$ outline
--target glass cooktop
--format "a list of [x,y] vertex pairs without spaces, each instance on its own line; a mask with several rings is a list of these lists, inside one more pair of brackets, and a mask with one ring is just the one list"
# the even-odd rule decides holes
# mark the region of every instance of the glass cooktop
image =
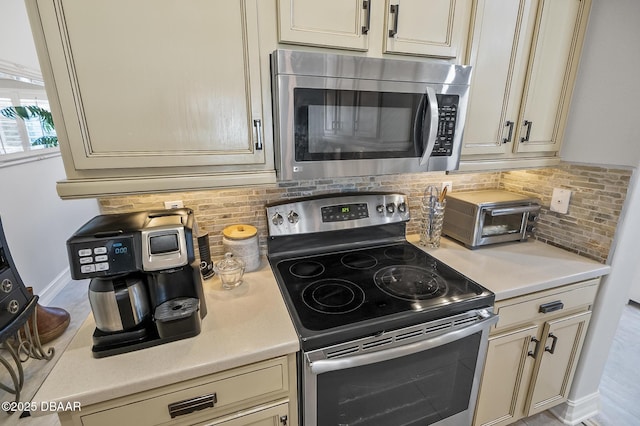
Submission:
[[403,242],[354,250],[279,260],[276,265],[278,280],[293,319],[304,343],[305,339],[345,330],[354,335],[356,329],[362,329],[359,333],[363,334],[380,331],[394,322],[388,322],[389,318],[396,318],[404,325],[408,322],[416,323],[463,312],[469,309],[493,305],[493,294],[476,283],[409,243]]

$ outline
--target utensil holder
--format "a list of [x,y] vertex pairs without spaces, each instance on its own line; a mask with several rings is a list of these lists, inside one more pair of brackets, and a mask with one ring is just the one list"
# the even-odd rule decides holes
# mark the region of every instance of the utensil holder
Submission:
[[440,245],[446,202],[446,200],[440,201],[433,197],[424,197],[422,205],[422,218],[420,230],[420,245],[430,248],[438,248]]

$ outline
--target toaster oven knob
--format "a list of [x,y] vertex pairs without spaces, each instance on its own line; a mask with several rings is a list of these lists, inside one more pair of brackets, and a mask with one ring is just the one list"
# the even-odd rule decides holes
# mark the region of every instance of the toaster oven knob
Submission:
[[0,285],[0,289],[4,292],[6,293],[10,293],[13,287],[12,281],[8,279],[3,279]]
[[289,212],[287,216],[288,221],[293,224],[297,223],[299,220],[299,215],[295,212],[293,210]]
[[407,207],[405,202],[402,202],[398,204],[397,208],[400,213],[405,213],[407,211]]
[[536,226],[532,225],[527,225],[526,227],[526,231],[530,233],[534,233],[536,230],[537,229]]
[[395,212],[395,209],[396,207],[394,203],[388,203],[386,206],[386,211],[391,214]]
[[11,300],[8,305],[7,307],[7,311],[11,314],[15,314],[19,311],[20,307],[19,303],[15,300]]
[[381,214],[384,213],[385,209],[386,208],[382,205],[377,205],[376,207],[376,211]]
[[272,223],[277,226],[277,225],[281,225],[284,223],[284,219],[282,215],[279,213],[275,213],[272,217]]

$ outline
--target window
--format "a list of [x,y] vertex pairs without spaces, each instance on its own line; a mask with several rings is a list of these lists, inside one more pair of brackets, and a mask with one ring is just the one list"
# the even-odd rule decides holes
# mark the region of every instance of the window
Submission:
[[[39,117],[48,115],[50,124],[50,109],[44,88],[30,85],[26,89],[13,82],[2,84],[8,80],[0,80],[0,162],[44,154],[54,150],[58,152],[55,130]],[[12,117],[7,117],[3,112],[8,113]],[[17,111],[15,107],[23,107]]]

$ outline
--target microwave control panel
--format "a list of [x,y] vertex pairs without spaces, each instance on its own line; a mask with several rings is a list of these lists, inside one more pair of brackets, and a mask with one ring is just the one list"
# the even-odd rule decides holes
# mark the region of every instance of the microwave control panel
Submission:
[[439,113],[438,126],[436,140],[431,156],[452,156],[453,144],[455,135],[459,100],[459,95],[449,95],[437,94],[438,107]]

